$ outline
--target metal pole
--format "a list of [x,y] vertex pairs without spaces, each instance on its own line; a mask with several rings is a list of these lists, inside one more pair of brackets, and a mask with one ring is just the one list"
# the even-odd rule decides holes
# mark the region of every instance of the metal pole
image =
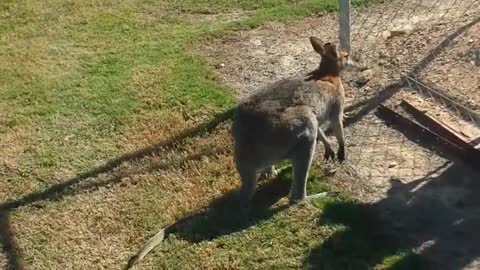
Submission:
[[351,51],[351,17],[350,13],[351,9],[351,1],[349,0],[338,0],[339,4],[339,31],[340,47],[350,53]]

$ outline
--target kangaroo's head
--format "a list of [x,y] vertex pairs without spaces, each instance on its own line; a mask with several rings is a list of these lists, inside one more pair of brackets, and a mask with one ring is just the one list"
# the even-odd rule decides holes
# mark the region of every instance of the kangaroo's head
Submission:
[[316,72],[318,75],[329,76],[339,76],[340,72],[345,69],[351,67],[355,65],[354,61],[349,57],[349,53],[343,50],[337,48],[337,46],[331,43],[324,43],[319,39],[314,36],[310,37],[310,41],[314,49],[321,57],[320,65]]

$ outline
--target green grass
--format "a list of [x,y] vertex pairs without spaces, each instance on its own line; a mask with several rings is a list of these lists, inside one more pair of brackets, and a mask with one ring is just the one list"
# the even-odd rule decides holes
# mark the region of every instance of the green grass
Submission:
[[[22,175],[13,178],[38,179],[41,186],[56,180],[50,177],[54,172],[65,171],[65,175],[72,172],[89,168],[98,160],[106,159],[116,151],[115,146],[108,142],[134,123],[134,116],[146,114],[153,118],[160,115],[168,115],[171,110],[180,107],[194,115],[202,111],[221,110],[234,104],[234,98],[213,80],[205,61],[192,54],[188,48],[203,35],[229,29],[251,27],[270,20],[289,20],[331,7],[335,1],[265,1],[260,4],[256,1],[241,1],[237,3],[226,1],[208,1],[208,5],[191,1],[181,1],[183,6],[209,8],[220,11],[234,7],[238,7],[253,11],[252,15],[239,22],[222,26],[202,24],[193,25],[186,21],[158,20],[154,22],[145,19],[145,14],[155,13],[162,2],[149,6],[152,1],[127,1],[117,7],[114,1],[86,3],[81,1],[68,3],[53,0],[44,2],[34,1],[25,6],[18,6],[12,2],[4,2],[1,6],[6,15],[2,17],[3,33],[7,42],[0,43],[0,49],[6,52],[1,55],[0,73],[4,74],[0,88],[0,133],[12,129],[25,134],[25,144],[36,145],[31,149],[18,153]],[[133,73],[142,66],[161,70],[161,74],[152,74],[142,80],[152,80],[151,76],[159,76],[154,85],[145,85],[141,82],[131,87]],[[31,135],[34,126],[43,129]],[[138,92],[139,88],[149,87],[148,91]],[[164,2],[164,6],[171,7],[172,2]]]
[[[294,7],[303,5],[308,2],[313,3],[313,1],[297,0],[264,0],[260,1],[250,0],[235,0],[231,1],[227,0],[215,0],[211,1],[207,0],[201,0],[197,1],[193,0],[177,1],[173,6],[178,10],[190,13],[211,14],[216,14],[224,12],[229,12],[241,10],[246,11],[264,11],[273,9],[277,9],[280,7]],[[317,1],[319,6],[323,5],[325,1]]]
[[235,22],[232,27],[235,29],[244,29],[253,28],[267,21],[275,21],[284,22],[320,12],[325,11],[332,11],[336,10],[338,6],[336,0],[315,1],[315,0],[296,1],[294,4],[282,4],[274,5],[270,8],[266,9],[261,9],[245,20],[240,22]]
[[[285,201],[267,201],[269,206],[244,219],[229,209],[204,210],[212,200],[235,188],[238,182],[231,158],[228,127],[222,126],[206,135],[201,134],[150,153],[129,158],[114,168],[80,177],[80,181],[64,189],[55,189],[47,195],[48,188],[129,152],[160,142],[212,118],[214,114],[235,105],[235,97],[214,79],[207,62],[192,50],[198,43],[225,33],[255,27],[269,21],[285,22],[323,11],[336,9],[336,0],[277,0],[157,1],[149,0],[65,1],[61,0],[33,1],[6,0],[0,3],[0,145],[3,151],[0,160],[0,195],[1,201],[29,198],[20,202],[18,209],[6,209],[13,236],[0,238],[4,254],[0,262],[7,264],[12,255],[34,269],[66,269],[116,268],[123,264],[144,239],[164,225],[186,215],[193,219],[144,262],[147,269],[182,268],[263,269],[292,269],[310,265],[318,255],[332,265],[380,265],[387,269],[416,269],[418,258],[394,245],[384,252],[377,252],[374,240],[357,221],[364,219],[363,213],[335,198],[329,198],[307,205],[286,209]],[[319,170],[312,170],[307,191],[314,193],[327,190]],[[220,18],[210,22],[194,19],[201,15],[221,15],[226,12],[239,12],[242,18],[234,22],[226,22]],[[285,196],[292,170],[286,166],[272,188]],[[334,243],[338,236],[346,244],[340,250]],[[318,220],[333,219],[333,224],[318,224]],[[18,255],[10,249],[18,242]],[[38,191],[42,196],[30,195]]]

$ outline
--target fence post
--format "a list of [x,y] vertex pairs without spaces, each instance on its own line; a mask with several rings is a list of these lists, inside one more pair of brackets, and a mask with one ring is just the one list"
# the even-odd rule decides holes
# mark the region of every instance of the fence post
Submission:
[[340,47],[350,53],[351,51],[351,17],[350,13],[351,9],[351,0],[338,0],[339,4],[339,31]]

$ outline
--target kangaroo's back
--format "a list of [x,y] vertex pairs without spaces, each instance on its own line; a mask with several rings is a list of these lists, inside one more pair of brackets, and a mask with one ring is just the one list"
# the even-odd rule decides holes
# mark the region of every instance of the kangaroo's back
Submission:
[[306,106],[315,111],[320,110],[331,102],[341,98],[341,95],[335,95],[331,93],[335,91],[333,84],[322,82],[318,82],[300,77],[294,77],[280,80],[259,89],[250,95],[240,100],[236,110],[238,118],[244,115],[272,118],[271,120],[275,122],[275,117],[278,117],[282,114],[289,108],[299,106]]
[[237,107],[239,111],[253,110],[254,111],[275,111],[283,107],[288,106],[291,101],[294,97],[295,93],[298,89],[302,87],[304,82],[301,78],[287,78],[275,82],[261,88],[260,88],[248,96],[241,99]]
[[284,116],[292,105],[292,101],[298,88],[302,87],[303,83],[300,78],[288,78],[273,83],[259,89],[250,95],[242,99],[237,106],[235,114],[235,120],[232,126],[232,133],[234,140],[236,153],[244,155],[254,155],[258,156],[269,151],[265,148],[271,148],[272,152],[279,148],[278,145],[284,144],[292,141],[291,135],[289,129],[290,124],[284,121]]
[[333,124],[339,144],[338,158],[342,161],[344,157],[343,128],[342,124],[344,100],[343,88],[339,75],[345,55],[339,54],[334,46],[329,43],[322,45],[318,39],[312,37],[310,40],[314,48],[321,56],[320,67],[305,77],[283,79],[261,88],[244,98],[238,103],[232,128],[232,133],[234,141],[236,166],[242,180],[242,186],[239,192],[243,201],[249,201],[253,195],[256,184],[256,178],[259,171],[285,159],[291,160],[294,168],[291,196],[292,201],[302,200],[305,196],[305,185],[309,167],[314,153],[317,139],[323,141],[325,148],[325,158],[334,158],[333,150],[320,127],[326,120]]

